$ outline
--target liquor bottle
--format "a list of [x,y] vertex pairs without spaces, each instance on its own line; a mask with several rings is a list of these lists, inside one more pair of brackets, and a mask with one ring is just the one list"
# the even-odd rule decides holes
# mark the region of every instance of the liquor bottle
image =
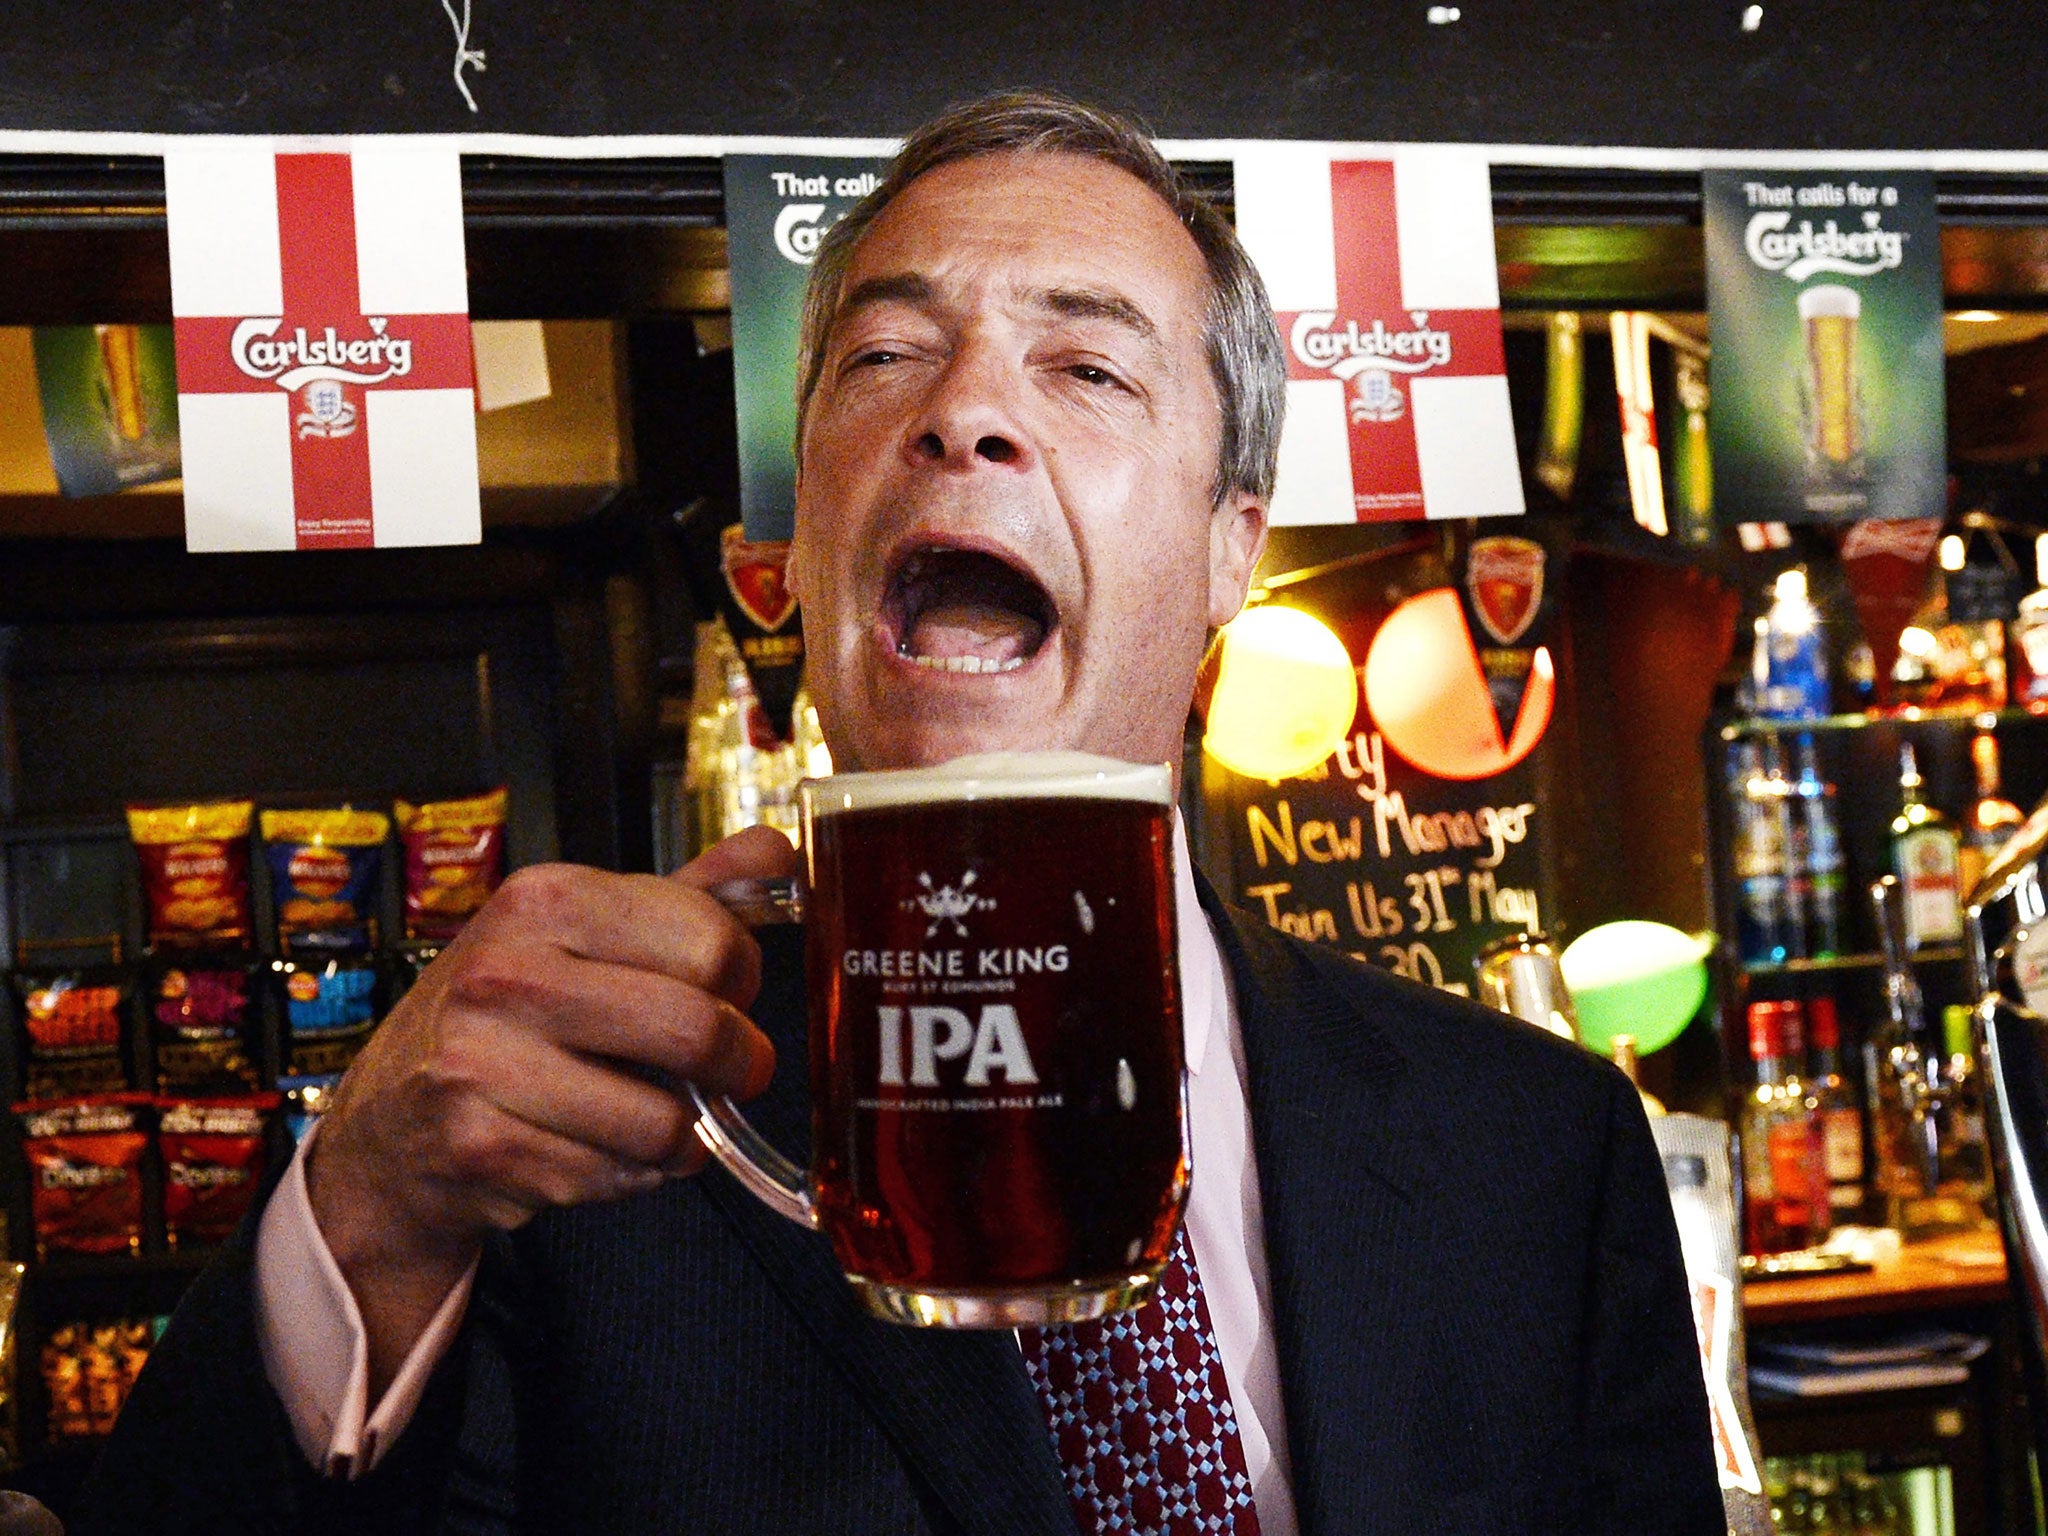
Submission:
[[1971,1009],[1965,1004],[1954,1004],[1944,1010],[1944,1041],[1948,1058],[1949,1091],[1942,1128],[1943,1188],[1960,1200],[1974,1206],[1977,1213],[1988,1223],[1994,1187],[1986,1127],[1983,1086],[1975,1055]]
[[1763,737],[1763,775],[1760,792],[1773,826],[1773,839],[1783,851],[1783,905],[1778,959],[1782,960],[1806,959],[1813,879],[1809,858],[1809,830],[1796,786],[1786,773],[1782,744],[1775,733]]
[[1758,1083],[1745,1103],[1740,1134],[1743,1149],[1746,1250],[1760,1255],[1810,1247],[1825,1238],[1830,1225],[1825,1143],[1819,1107],[1795,1069],[1802,1046],[1798,1004],[1786,1001],[1758,1001],[1749,1007],[1750,1044]]
[[1809,597],[1806,571],[1797,567],[1780,573],[1773,586],[1773,600],[1760,625],[1764,667],[1758,713],[1774,719],[1808,719],[1829,713],[1828,665],[1819,614]]
[[1731,747],[1728,794],[1733,820],[1733,860],[1738,886],[1738,950],[1741,961],[1750,964],[1777,963],[1787,958],[1784,934],[1786,873],[1783,828],[1764,789],[1761,747],[1755,740],[1746,739]]
[[2002,796],[1999,748],[1995,736],[1988,730],[1978,730],[1972,741],[1971,754],[1976,773],[1977,794],[1965,825],[1960,852],[1959,889],[1962,899],[1968,901],[1989,862],[2024,818],[2018,807]]
[[2037,536],[2035,548],[2037,588],[2021,599],[2010,627],[2010,664],[2013,675],[2011,693],[2014,702],[2035,713],[2048,712],[2048,532]]
[[1836,802],[1837,788],[1820,777],[1814,738],[1803,732],[1797,740],[1797,818],[1803,830],[1808,882],[1807,908],[1809,917],[1808,953],[1815,958],[1832,958],[1844,953],[1843,897],[1844,889],[1844,864]]
[[1929,946],[1959,942],[1962,932],[1960,900],[1960,839],[1948,818],[1921,798],[1922,783],[1911,742],[1900,745],[1902,809],[1890,827],[1891,863],[1902,888],[1906,951],[1909,955]]
[[1973,711],[2002,709],[2008,701],[2009,691],[2006,664],[2006,622],[2015,612],[2019,576],[2004,564],[1962,563],[1950,568],[1943,559],[1947,621],[1936,630],[1941,680],[1938,700],[1942,708]]
[[1865,1179],[1863,1112],[1858,1093],[1841,1072],[1839,1022],[1834,997],[1824,995],[1813,998],[1807,1007],[1812,1058],[1811,1088],[1820,1108],[1824,1132],[1831,1209],[1839,1220],[1853,1220],[1865,1201]]
[[[1910,1239],[1977,1230],[1983,1226],[1988,1181],[1977,1172],[1983,1160],[1970,1150],[1966,1108],[1956,1094],[1955,1067],[1943,1044],[1928,1031],[1924,1002],[1903,943],[1905,902],[1894,877],[1884,877],[1872,889],[1885,970],[1886,1016],[1866,1044],[1866,1076],[1870,1086],[1875,1189],[1883,1201],[1884,1221]],[[1975,1145],[1982,1147],[1981,1104]]]
[[807,769],[797,744],[780,739],[760,703],[747,669],[722,620],[715,619],[699,626],[695,661],[696,665],[685,784],[692,793],[698,850],[750,825],[772,825],[796,842],[800,832],[796,789]]

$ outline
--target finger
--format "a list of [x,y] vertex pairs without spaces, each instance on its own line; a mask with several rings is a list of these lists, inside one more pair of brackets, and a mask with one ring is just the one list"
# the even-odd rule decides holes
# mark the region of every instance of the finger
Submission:
[[464,1009],[496,1021],[518,1020],[568,1048],[658,1068],[675,1078],[696,1081],[708,1090],[744,1098],[763,1092],[773,1073],[776,1052],[767,1038],[740,1010],[699,986],[653,971],[586,959],[551,949],[506,947],[472,957],[454,988],[455,1001]]
[[477,933],[460,958],[466,968],[480,967],[487,973],[515,972],[543,948],[690,980],[742,1008],[751,1002],[759,986],[760,951],[744,926],[715,900],[683,882],[649,875],[628,875],[558,864],[530,866],[513,874],[469,927]]
[[529,1124],[640,1166],[661,1166],[691,1139],[695,1112],[674,1094],[525,1031],[511,1030],[498,1035],[482,1093],[495,1106]]
[[790,878],[801,872],[802,858],[788,837],[770,827],[758,825],[744,829],[718,842],[668,877],[674,881],[704,891],[731,880],[750,879],[760,880]]
[[470,1100],[464,1110],[449,1122],[447,1144],[451,1180],[480,1219],[500,1228],[515,1229],[542,1209],[618,1199],[658,1188],[668,1175],[661,1169],[618,1157],[602,1149],[529,1122],[482,1100]]
[[562,955],[537,956],[523,974],[518,994],[506,997],[497,1011],[530,1019],[546,1035],[571,1049],[657,1068],[674,1078],[692,1080],[711,1092],[749,1099],[765,1089],[775,1064],[774,1045],[743,1012],[697,986],[652,972]]

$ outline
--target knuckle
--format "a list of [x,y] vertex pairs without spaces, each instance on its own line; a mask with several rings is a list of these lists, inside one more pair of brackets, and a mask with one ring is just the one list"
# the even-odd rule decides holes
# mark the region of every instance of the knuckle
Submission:
[[481,946],[469,956],[449,985],[448,996],[457,1004],[489,1014],[546,1002],[549,995],[544,969],[529,956],[517,955],[509,944]]
[[572,865],[558,863],[527,866],[515,871],[506,878],[493,900],[503,914],[518,924],[553,929],[563,926],[576,908],[583,880],[582,872]]

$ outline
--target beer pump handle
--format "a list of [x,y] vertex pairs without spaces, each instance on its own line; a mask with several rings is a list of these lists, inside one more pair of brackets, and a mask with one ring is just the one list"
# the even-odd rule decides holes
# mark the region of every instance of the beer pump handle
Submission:
[[[815,1229],[819,1223],[807,1172],[784,1156],[753,1128],[727,1096],[707,1094],[693,1081],[685,1086],[699,1113],[695,1132],[708,1151],[751,1193],[771,1209],[801,1225]],[[709,893],[749,927],[802,923],[804,913],[804,886],[799,879],[739,879],[713,886]]]

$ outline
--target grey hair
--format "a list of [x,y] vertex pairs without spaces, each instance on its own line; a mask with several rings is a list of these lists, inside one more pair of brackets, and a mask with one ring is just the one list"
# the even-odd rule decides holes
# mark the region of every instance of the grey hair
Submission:
[[890,166],[883,182],[844,216],[820,241],[805,295],[801,319],[797,429],[801,441],[807,411],[820,379],[826,347],[854,249],[879,214],[918,177],[949,163],[1000,153],[1067,153],[1101,161],[1127,172],[1164,200],[1194,241],[1210,274],[1211,294],[1205,325],[1206,350],[1222,414],[1215,501],[1242,493],[1268,503],[1273,492],[1285,397],[1286,361],[1274,314],[1261,279],[1227,218],[1185,182],[1134,120],[1048,93],[1011,91],[950,108],[912,134]]

